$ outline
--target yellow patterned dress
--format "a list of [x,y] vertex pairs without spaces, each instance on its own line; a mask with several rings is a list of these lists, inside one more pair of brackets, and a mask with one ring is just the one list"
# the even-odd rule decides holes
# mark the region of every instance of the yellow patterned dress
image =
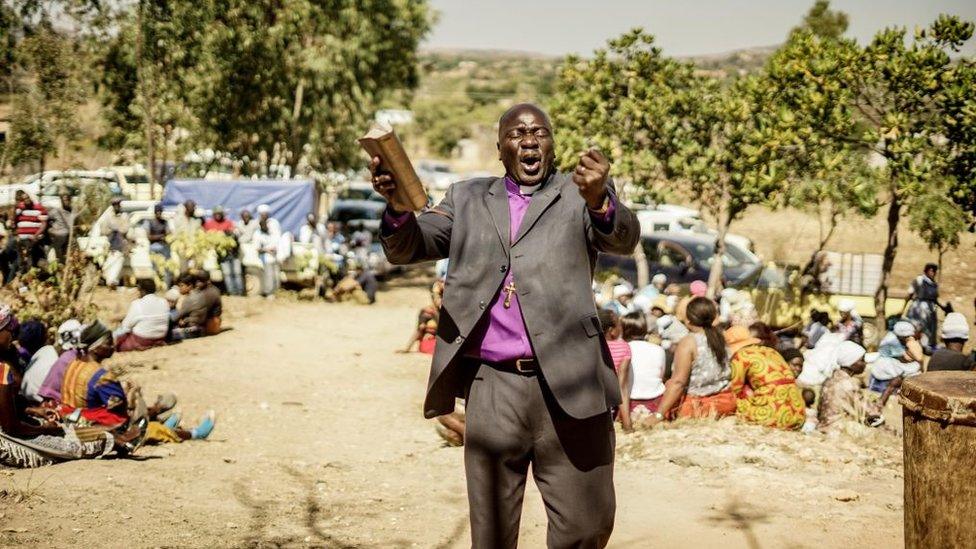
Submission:
[[758,345],[751,345],[736,351],[731,360],[732,373],[731,380],[731,389],[737,400],[737,416],[749,422],[765,426],[791,430],[799,429],[805,421],[805,407],[801,392],[796,384],[794,375],[788,364],[775,349]]

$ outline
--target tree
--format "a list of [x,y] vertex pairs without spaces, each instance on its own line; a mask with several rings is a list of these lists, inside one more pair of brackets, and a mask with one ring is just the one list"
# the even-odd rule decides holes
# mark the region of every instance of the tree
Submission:
[[[561,72],[552,103],[553,120],[558,133],[557,161],[564,167],[573,165],[576,153],[592,143],[607,151],[613,164],[612,173],[632,195],[654,199],[681,187],[686,197],[695,199],[717,224],[716,250],[709,277],[709,290],[714,296],[722,277],[725,236],[732,221],[753,204],[775,205],[789,176],[806,165],[798,154],[804,147],[797,119],[786,109],[778,109],[773,102],[774,92],[765,75],[751,75],[727,82],[696,73],[692,65],[667,58],[654,45],[653,37],[637,29],[611,41],[608,50],[598,50],[591,60],[568,59]],[[635,258],[639,267],[645,267],[639,248]]]
[[967,227],[972,214],[968,215],[945,193],[933,192],[919,197],[916,201],[911,214],[910,223],[911,229],[924,239],[930,250],[937,252],[939,271],[941,276],[943,257],[945,252],[958,246],[960,242],[960,235]]
[[261,166],[278,146],[293,170],[302,162],[317,170],[345,169],[360,163],[360,152],[356,140],[370,120],[375,106],[385,95],[399,88],[413,88],[417,82],[417,47],[429,28],[427,2],[396,2],[385,0],[312,2],[308,0],[263,1],[223,0],[214,2],[216,13],[221,13],[208,26],[203,45],[204,58],[197,71],[203,82],[193,108],[203,130],[218,147]]
[[[380,100],[397,90],[417,85],[416,54],[419,42],[429,29],[429,12],[426,2],[367,0],[363,2],[294,0],[275,1],[205,0],[193,3],[141,0],[142,15],[131,13],[104,58],[106,102],[112,109],[113,139],[143,146],[154,136],[166,147],[174,135],[188,135],[187,141],[197,147],[227,152],[240,161],[245,174],[266,174],[279,159],[294,173],[303,168],[320,170],[345,169],[362,163],[356,138],[363,132]],[[145,126],[155,127],[155,133],[144,132]]]
[[883,257],[881,282],[875,295],[876,324],[883,331],[889,280],[898,247],[898,228],[905,212],[915,212],[920,202],[935,193],[947,193],[962,205],[973,199],[973,131],[960,122],[972,121],[971,110],[976,93],[970,62],[954,63],[949,56],[973,36],[973,24],[954,17],[940,16],[929,28],[919,30],[910,41],[902,27],[881,30],[866,47],[844,39],[822,40],[808,31],[798,31],[777,58],[777,86],[795,114],[810,121],[810,143],[827,145],[822,149],[834,155],[841,146],[854,153],[870,154],[879,160],[878,176],[887,208],[887,240]]
[[865,154],[859,153],[850,153],[845,155],[838,155],[832,165],[824,167],[822,174],[815,175],[791,182],[787,187],[785,195],[787,204],[796,208],[814,213],[818,221],[818,246],[801,272],[812,274],[818,257],[827,247],[833,236],[838,223],[842,219],[852,214],[870,217],[877,213],[879,206],[877,199],[877,177],[873,169],[866,162]]
[[844,12],[830,10],[830,4],[829,0],[817,0],[805,16],[799,29],[807,30],[816,36],[826,39],[836,39],[841,37],[846,31],[848,27],[848,15]]
[[666,57],[654,43],[654,37],[640,29],[635,29],[609,42],[608,48],[595,51],[591,60],[569,56],[561,68],[550,105],[553,124],[557,131],[557,162],[564,170],[575,166],[579,152],[594,145],[606,153],[611,161],[611,175],[615,177],[619,189],[635,201],[659,200],[667,194],[668,180],[676,175],[667,160],[677,152],[678,143],[671,139],[695,107],[691,91],[699,82],[692,65]]
[[63,156],[68,147],[74,145],[80,133],[77,117],[77,110],[86,98],[85,87],[79,76],[78,58],[73,51],[74,45],[71,40],[46,24],[42,24],[35,28],[18,43],[15,53],[16,65],[11,86],[16,90],[14,99],[15,111],[11,121],[9,156],[11,164],[37,162],[42,171],[48,155],[56,153]]
[[[560,70],[551,102],[551,113],[557,132],[557,163],[564,169],[571,169],[577,161],[579,152],[594,146],[605,152],[611,162],[611,174],[615,179],[619,196],[637,202],[660,201],[667,193],[667,180],[674,175],[666,160],[676,151],[676,143],[668,137],[681,123],[680,119],[693,108],[689,92],[695,81],[693,65],[666,58],[654,44],[654,37],[640,29],[635,29],[610,41],[607,49],[596,50],[592,59],[585,60],[572,56],[568,57]],[[636,264],[638,286],[648,285],[650,279],[643,247],[636,246],[633,256]]]

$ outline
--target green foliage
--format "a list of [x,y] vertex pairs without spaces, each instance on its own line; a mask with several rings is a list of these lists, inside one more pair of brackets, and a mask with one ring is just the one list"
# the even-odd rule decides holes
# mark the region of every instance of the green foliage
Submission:
[[12,165],[35,162],[43,165],[45,158],[61,149],[75,145],[80,135],[77,111],[86,99],[86,88],[80,77],[79,59],[74,51],[75,43],[68,37],[46,25],[39,25],[18,42],[14,52],[13,79],[9,84],[16,90],[13,98],[14,110],[6,156]]
[[810,10],[804,17],[802,25],[798,28],[808,30],[816,36],[826,39],[836,39],[841,37],[846,31],[848,27],[848,15],[843,12],[830,10],[830,4],[829,0],[817,0]]
[[944,193],[933,192],[920,197],[910,213],[910,228],[925,240],[931,250],[938,252],[940,258],[945,251],[957,247],[960,242],[960,235],[968,226],[968,215]]
[[45,111],[43,101],[36,92],[28,91],[15,97],[13,105],[13,114],[10,125],[10,130],[5,152],[9,161],[13,165],[33,163],[42,163],[45,157],[53,153],[55,149],[54,133],[50,127]]
[[591,146],[596,146],[610,156],[613,176],[626,186],[628,197],[639,200],[658,198],[665,194],[666,180],[675,174],[669,160],[683,144],[672,138],[685,133],[685,122],[699,106],[695,104],[694,92],[705,80],[695,76],[692,65],[667,58],[654,44],[654,38],[639,28],[609,42],[608,48],[597,50],[591,59],[568,57],[560,70],[551,104],[552,121],[557,133],[557,163],[564,171],[575,166],[579,153]]
[[[898,249],[897,232],[903,209],[912,214],[919,208],[946,213],[945,203],[935,195],[949,196],[962,205],[972,204],[974,194],[973,161],[974,134],[971,125],[976,94],[971,61],[953,62],[949,54],[957,51],[972,37],[974,24],[950,16],[940,16],[930,27],[918,30],[911,39],[903,28],[882,29],[864,48],[849,40],[820,38],[805,30],[797,30],[772,62],[770,71],[785,105],[797,116],[809,121],[811,143],[815,144],[822,165],[833,155],[869,153],[880,159],[879,179],[884,180],[884,194],[888,204],[888,242],[884,254],[882,283],[874,299],[881,320],[889,276]],[[933,228],[927,223],[913,225],[927,239],[949,237],[946,225]],[[959,211],[965,223],[972,219],[972,208]]]
[[168,259],[158,254],[152,254],[151,258],[158,272],[166,270],[177,274],[185,266],[192,268],[202,268],[207,260],[224,256],[237,245],[234,238],[221,232],[197,230],[195,231],[186,231],[169,235],[166,239],[170,246],[172,256]]
[[464,119],[471,111],[474,105],[466,101],[455,101],[447,102],[439,100],[428,100],[415,103],[414,119],[414,127],[420,130],[432,152],[443,157],[449,157],[460,140],[471,136],[471,124]]
[[69,255],[67,262],[63,265],[54,262],[43,269],[36,268],[19,278],[16,283],[0,287],[0,301],[10,306],[21,320],[39,320],[47,326],[52,335],[58,326],[65,321],[72,318],[83,321],[96,317],[97,307],[91,301],[99,279],[99,273],[97,267],[85,258],[81,252],[74,247]]

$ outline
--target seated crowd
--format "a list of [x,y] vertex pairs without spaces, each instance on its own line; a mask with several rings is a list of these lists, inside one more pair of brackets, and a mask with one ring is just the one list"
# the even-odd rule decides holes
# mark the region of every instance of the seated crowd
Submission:
[[[593,285],[606,345],[620,384],[622,403],[614,414],[625,431],[679,418],[718,418],[733,415],[748,423],[786,430],[831,432],[851,421],[879,427],[883,422],[883,407],[905,379],[926,370],[974,370],[976,365],[962,350],[969,337],[969,323],[960,312],[946,315],[941,332],[944,345],[926,357],[919,342],[921,326],[912,320],[897,319],[872,353],[864,348],[863,323],[852,300],[840,299],[836,322],[824,311],[811,311],[808,324],[802,331],[774,330],[758,320],[749,293],[725,288],[715,300],[706,297],[707,285],[699,280],[690,284],[690,295],[682,297],[680,287],[668,284],[664,274],[657,274],[647,288],[636,291],[624,282],[608,288]],[[409,352],[418,341],[420,352],[432,353],[443,283],[439,281],[432,290],[431,305],[422,309],[417,326],[405,350]],[[439,418],[438,432],[451,444],[461,444],[464,435],[463,408],[453,414]]]
[[175,410],[177,400],[174,394],[161,395],[150,405],[143,399],[141,386],[127,377],[120,377],[104,363],[120,348],[155,344],[158,327],[163,324],[151,300],[144,300],[154,288],[146,284],[139,287],[143,294],[116,333],[124,334],[117,339],[110,329],[96,319],[85,324],[73,319],[58,326],[56,339],[51,340],[47,326],[34,319],[21,324],[8,306],[0,307],[0,464],[13,467],[35,467],[68,460],[130,454],[146,443],[176,443],[186,440],[207,438],[214,427],[215,417],[209,410],[195,427],[188,429],[181,427],[181,414]]

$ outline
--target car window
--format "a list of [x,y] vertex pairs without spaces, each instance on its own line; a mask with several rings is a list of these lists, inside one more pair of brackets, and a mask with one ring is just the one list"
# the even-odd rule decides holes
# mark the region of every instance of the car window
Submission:
[[662,266],[669,267],[678,267],[687,261],[687,253],[682,247],[672,242],[663,241],[657,246],[659,257],[658,261]]

